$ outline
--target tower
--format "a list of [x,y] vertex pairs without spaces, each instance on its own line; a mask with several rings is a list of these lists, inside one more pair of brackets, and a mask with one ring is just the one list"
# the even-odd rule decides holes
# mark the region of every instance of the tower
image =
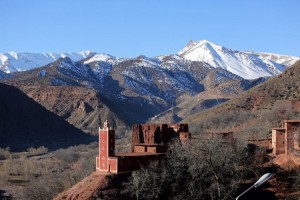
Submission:
[[98,167],[99,165],[99,171],[105,171],[109,172],[110,170],[110,166],[108,162],[108,158],[111,156],[114,156],[115,152],[115,131],[110,129],[110,125],[107,120],[106,120],[102,129],[99,129],[99,161]]

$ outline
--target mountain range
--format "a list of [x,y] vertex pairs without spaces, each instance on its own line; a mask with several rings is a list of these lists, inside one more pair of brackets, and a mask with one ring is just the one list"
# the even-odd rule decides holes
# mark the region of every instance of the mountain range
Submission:
[[[99,126],[107,119],[111,120],[111,124],[119,129],[125,129],[134,123],[143,123],[147,121],[167,120],[177,122],[191,115],[208,109],[223,103],[256,86],[267,80],[266,76],[270,77],[280,73],[290,64],[299,58],[268,53],[240,52],[205,41],[191,42],[177,54],[160,56],[152,58],[141,56],[134,58],[119,58],[106,54],[99,54],[91,51],[69,54],[29,54],[15,53],[1,54],[2,64],[0,68],[5,71],[0,74],[3,83],[15,86],[46,108],[87,133],[96,134]],[[45,63],[45,65],[37,67],[37,63]]]
[[228,81],[241,80],[243,79],[223,69],[215,69],[202,62],[197,62],[187,61],[176,55],[171,56],[161,57],[158,59],[152,59],[142,56],[135,58],[121,61],[110,57],[107,62],[102,59],[89,58],[76,62],[73,61],[69,58],[61,58],[45,66],[22,72],[13,73],[11,78],[3,79],[4,83],[18,87],[29,96],[51,111],[57,114],[85,132],[96,133],[99,126],[106,118],[110,118],[112,125],[120,128],[128,126],[134,123],[143,123],[151,117],[169,108],[172,103],[176,103],[182,100],[178,99],[184,95],[186,99]]
[[[238,51],[218,45],[206,40],[202,40],[198,41],[191,41],[180,51],[176,54],[187,60],[205,62],[212,67],[217,68],[219,67],[227,70],[245,79],[255,79],[261,77],[279,75],[286,67],[291,65],[297,61],[299,57],[269,53],[260,53],[252,51]],[[78,53],[18,53],[16,52],[0,53],[0,70],[4,72],[9,73],[20,71],[25,71],[37,67],[46,65],[60,58],[68,57],[75,62],[83,59],[93,57],[88,62],[100,61],[112,63],[131,59],[118,58],[105,54],[101,54],[91,51],[83,51]]]

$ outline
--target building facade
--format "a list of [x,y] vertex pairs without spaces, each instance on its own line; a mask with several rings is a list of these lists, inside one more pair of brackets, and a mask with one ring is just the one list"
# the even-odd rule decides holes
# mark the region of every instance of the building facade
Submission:
[[282,127],[280,128],[273,128],[272,131],[272,143],[273,153],[274,155],[283,154],[287,155],[294,154],[300,155],[299,137],[300,125],[300,120],[286,120],[282,121]]
[[191,134],[189,133],[188,124],[136,124],[132,126],[132,137],[131,152],[125,153],[115,153],[115,131],[111,129],[109,124],[106,120],[102,129],[99,129],[99,155],[96,159],[96,170],[98,171],[114,173],[126,172],[135,170],[139,169],[142,165],[146,165],[155,160],[159,160],[163,158],[167,150],[168,145],[173,139],[178,139],[182,142],[186,142],[191,139]]

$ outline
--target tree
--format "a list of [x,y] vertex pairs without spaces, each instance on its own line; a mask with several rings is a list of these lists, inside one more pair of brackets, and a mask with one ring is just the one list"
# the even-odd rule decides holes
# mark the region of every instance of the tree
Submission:
[[124,184],[125,188],[123,192],[125,192],[138,199],[159,199],[163,198],[180,199],[232,199],[239,184],[238,181],[243,174],[242,173],[240,164],[243,156],[240,150],[233,144],[225,142],[218,138],[195,140],[184,145],[179,142],[174,142],[169,148],[166,160],[160,164],[156,162],[148,167],[143,167],[140,171],[134,172],[128,182]]
[[140,171],[137,171],[133,172],[131,177],[128,182],[124,183],[124,188],[125,188],[122,193],[124,193],[128,194],[132,197],[134,197],[137,199],[159,199],[166,194],[164,189],[165,185],[167,182],[167,175],[166,170],[163,166],[159,166],[159,163],[156,161],[151,163],[148,167],[142,167]]

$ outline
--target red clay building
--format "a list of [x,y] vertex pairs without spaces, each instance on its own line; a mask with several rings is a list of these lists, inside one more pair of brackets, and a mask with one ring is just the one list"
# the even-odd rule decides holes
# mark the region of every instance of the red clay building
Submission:
[[188,129],[188,124],[137,124],[132,126],[132,147],[130,153],[115,153],[115,134],[114,130],[111,130],[108,122],[106,121],[104,125],[103,129],[99,129],[99,155],[96,159],[96,170],[99,171],[115,173],[132,171],[139,169],[143,165],[147,165],[151,161],[155,160],[159,160],[163,157],[166,152],[168,143],[177,138],[181,141],[186,141],[190,139],[191,135]]
[[272,131],[272,141],[273,153],[274,155],[281,154],[289,155],[290,154],[295,154],[299,155],[300,153],[299,139],[300,125],[300,120],[284,120],[282,123],[282,127],[280,128],[273,128]]

